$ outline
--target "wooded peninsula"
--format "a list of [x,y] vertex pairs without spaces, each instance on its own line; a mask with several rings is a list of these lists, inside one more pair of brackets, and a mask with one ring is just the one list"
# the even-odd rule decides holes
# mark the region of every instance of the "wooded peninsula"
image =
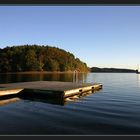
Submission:
[[9,47],[9,46],[2,49],[0,49],[0,71],[1,73],[6,72],[15,72],[34,71],[59,71],[63,72],[68,71],[72,71],[76,70],[80,72],[85,72],[89,71],[89,68],[88,68],[86,63],[82,62],[79,58],[77,58],[71,53],[59,48],[50,46],[30,45],[22,45],[20,46],[15,46]]

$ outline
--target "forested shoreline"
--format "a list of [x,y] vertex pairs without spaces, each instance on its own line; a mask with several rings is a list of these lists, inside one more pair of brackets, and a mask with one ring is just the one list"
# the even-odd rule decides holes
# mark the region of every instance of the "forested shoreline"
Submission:
[[115,72],[120,73],[136,73],[136,70],[131,69],[127,69],[115,68],[103,68],[93,67],[89,70],[92,72],[98,72],[111,73],[117,73]]
[[70,72],[76,70],[80,72],[85,72],[89,71],[89,68],[88,68],[86,63],[82,62],[79,58],[77,58],[71,53],[59,48],[50,46],[30,45],[21,45],[19,46],[13,46],[9,47],[9,46],[2,49],[0,49],[0,73],[11,72],[16,72],[35,71],[47,71],[51,72],[49,71],[55,72],[53,71],[62,72]]

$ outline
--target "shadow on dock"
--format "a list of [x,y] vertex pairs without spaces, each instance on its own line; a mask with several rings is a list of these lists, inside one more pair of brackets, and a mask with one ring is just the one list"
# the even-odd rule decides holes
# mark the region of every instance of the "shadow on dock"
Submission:
[[89,95],[94,94],[101,90],[102,89],[99,89],[95,91],[90,91],[86,92],[76,95],[70,97],[62,98],[51,98],[43,96],[41,96],[38,94],[32,94],[32,96],[23,96],[22,94],[20,95],[21,94],[17,95],[19,94],[12,95],[0,96],[0,106],[7,105],[5,104],[9,104],[22,100],[28,100],[34,102],[38,102],[47,103],[51,104],[64,106],[65,105],[71,102],[75,102],[82,98],[86,97],[87,96],[91,96]]

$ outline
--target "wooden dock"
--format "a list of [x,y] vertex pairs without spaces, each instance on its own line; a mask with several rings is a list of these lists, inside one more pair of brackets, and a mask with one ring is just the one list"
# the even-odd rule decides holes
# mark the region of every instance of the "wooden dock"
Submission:
[[98,90],[102,88],[102,84],[97,83],[91,84],[93,83],[80,83],[66,82],[48,81],[37,81],[33,82],[28,82],[14,83],[4,84],[0,84],[0,96],[11,95],[16,94],[22,96],[33,96],[37,95],[37,96],[58,98],[59,97],[64,98],[69,97],[74,95],[79,94],[79,95],[85,92],[91,91]]

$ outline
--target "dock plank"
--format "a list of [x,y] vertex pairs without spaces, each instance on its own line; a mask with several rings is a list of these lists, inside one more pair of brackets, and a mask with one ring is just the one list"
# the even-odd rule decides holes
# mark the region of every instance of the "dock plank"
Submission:
[[[14,83],[4,84],[0,84],[0,96],[6,95],[9,94],[17,94],[21,92],[22,91],[37,93],[45,93],[46,91],[46,95],[49,91],[51,93],[49,94],[58,93],[63,93],[64,98],[65,97],[70,96],[76,94],[80,94],[78,93],[85,92],[91,90],[101,89],[102,88],[102,84],[96,83],[81,83],[67,82],[49,81],[34,81],[32,82],[26,82]],[[55,97],[55,94],[54,95]]]

